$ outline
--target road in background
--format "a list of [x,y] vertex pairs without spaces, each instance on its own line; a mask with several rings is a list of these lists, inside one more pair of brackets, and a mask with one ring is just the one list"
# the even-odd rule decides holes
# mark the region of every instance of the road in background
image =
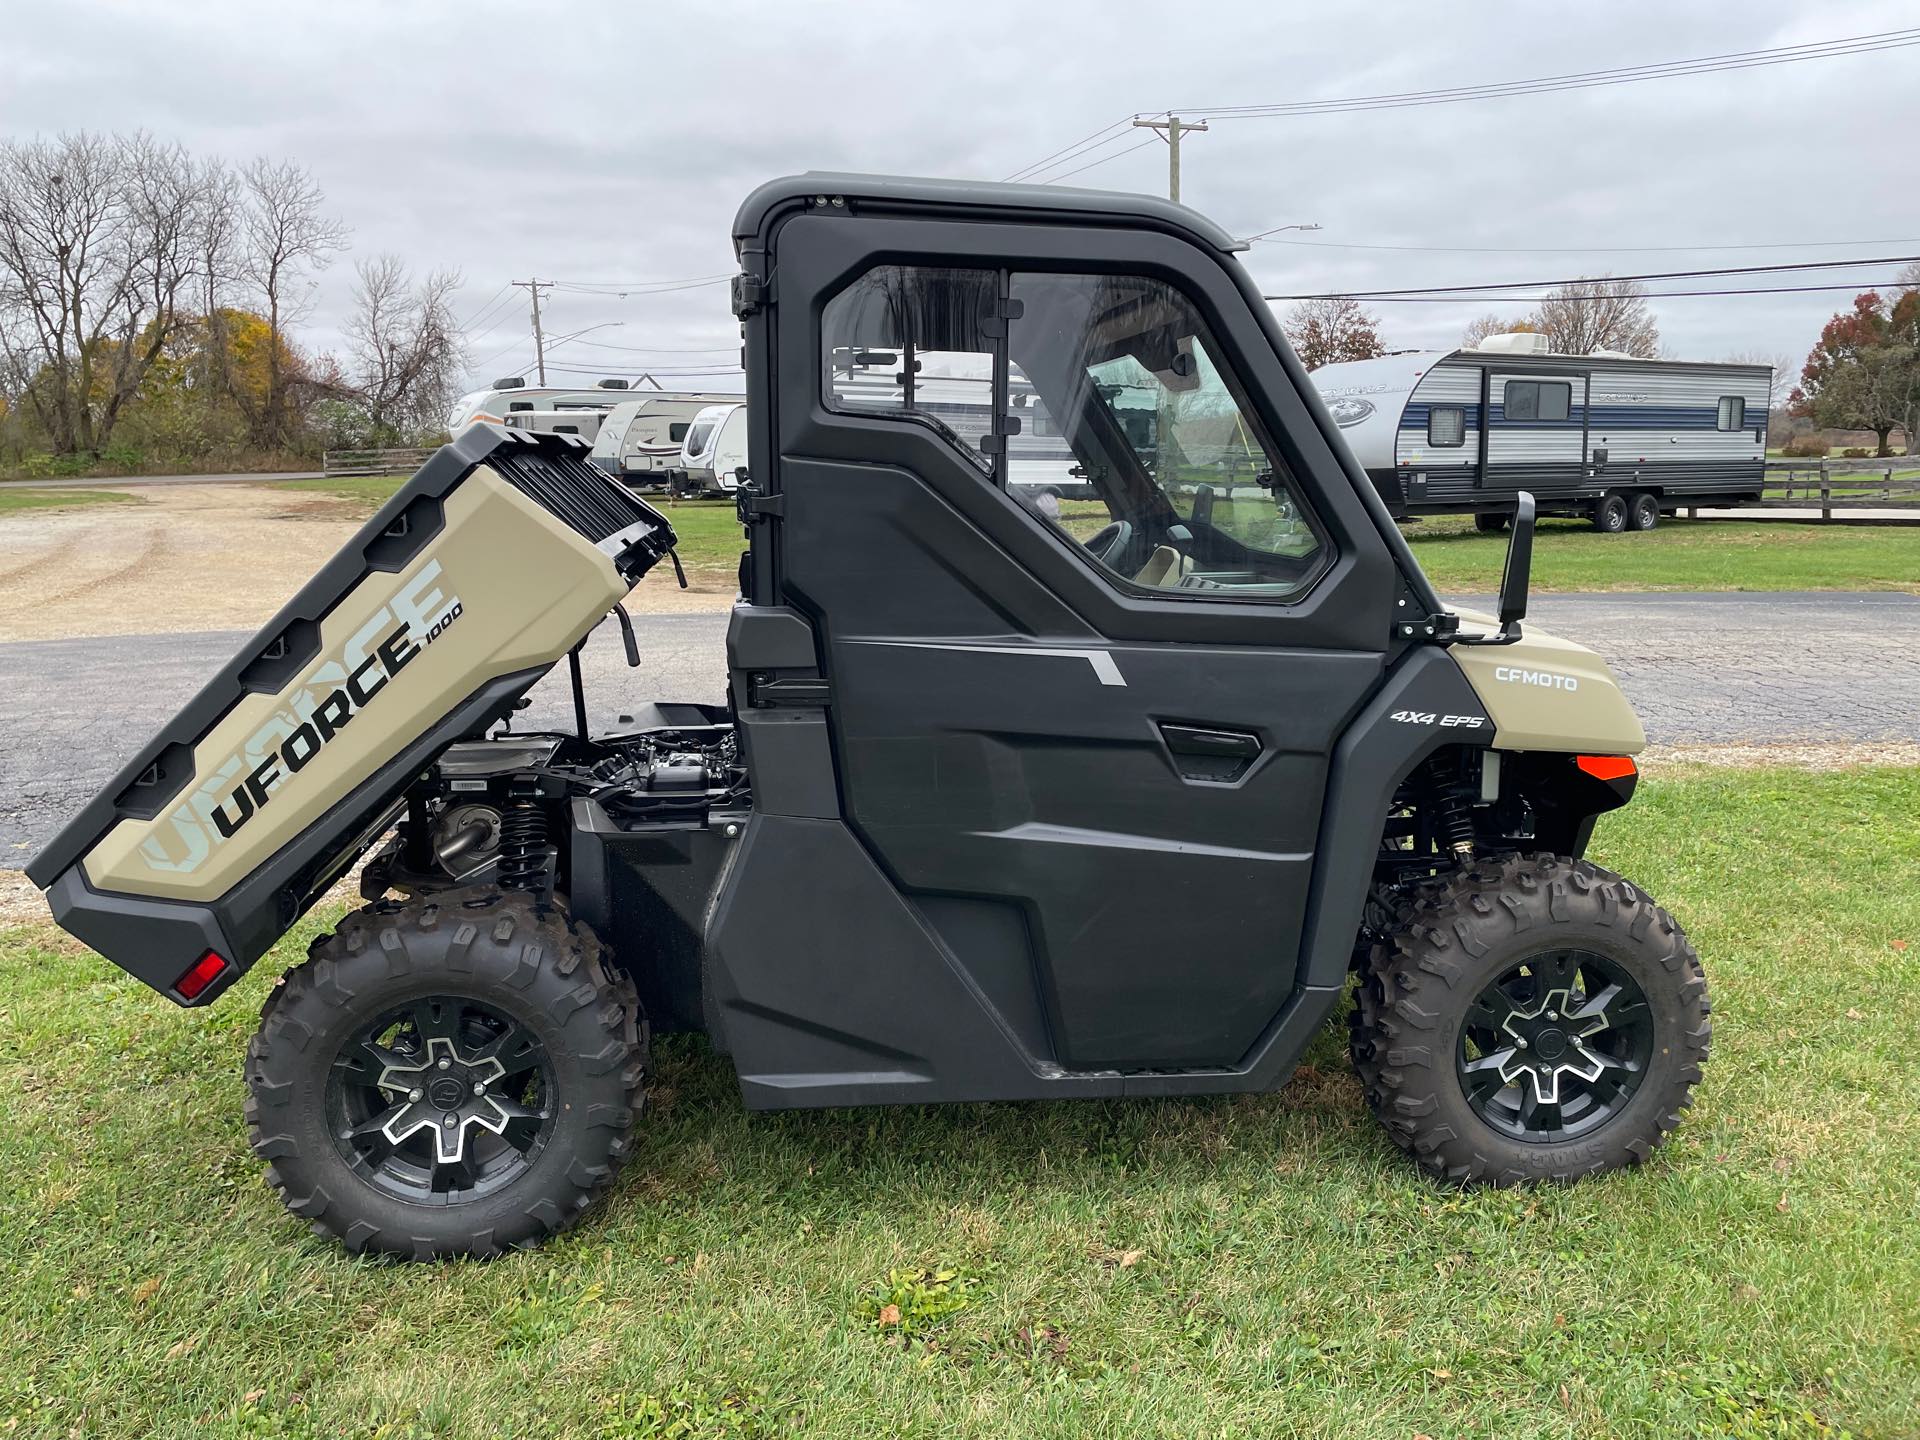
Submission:
[[[1647,594],[1536,595],[1531,615],[1541,626],[1598,650],[1613,665],[1656,745],[1920,740],[1920,596],[1901,594],[1777,593]],[[0,645],[0,868],[18,868],[248,639],[248,632],[219,632],[22,642]],[[724,691],[724,612],[636,616],[643,665],[628,670],[614,625],[596,630],[582,657],[594,728],[612,727],[622,711],[654,699],[720,701]],[[571,726],[571,706],[562,665],[539,685],[519,728]]]
[[250,484],[326,478],[325,471],[238,473],[61,478],[37,479],[0,482],[17,486],[24,490],[117,488],[121,487],[217,484]]

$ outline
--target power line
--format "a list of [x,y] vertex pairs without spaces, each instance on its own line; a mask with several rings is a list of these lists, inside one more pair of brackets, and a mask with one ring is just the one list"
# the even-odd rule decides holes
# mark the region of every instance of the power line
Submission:
[[1112,131],[1124,132],[1136,115],[1129,115],[1100,128],[1089,135],[1003,177],[1003,182],[1020,180],[1057,163],[1065,163],[1075,158],[1092,142]]
[[456,328],[463,332],[469,329],[503,297],[509,294],[512,287],[510,283],[501,286],[488,301],[484,304],[466,320],[460,322]]
[[[1232,120],[1314,115],[1461,103],[1520,95],[1611,86],[1680,76],[1764,67],[1902,48],[1920,44],[1920,27],[1822,41],[1511,81],[1371,95],[1249,105],[1187,106],[1132,114],[1005,176],[1006,180],[1032,179],[1049,166],[1068,162],[1113,143],[1130,125],[1148,115],[1199,114],[1204,119]],[[1043,183],[1054,183],[1144,147],[1132,146],[1047,178]]]
[[646,374],[665,375],[685,377],[718,376],[744,373],[740,366],[708,367],[678,367],[610,368],[579,366],[554,363],[550,365],[550,369],[569,373],[619,377]]
[[1467,102],[1515,95],[1633,83],[1682,75],[1752,68],[1881,51],[1920,44],[1920,27],[1793,45],[1520,80],[1362,96],[1248,105],[1176,107],[1185,112],[1223,120],[1320,114]]
[[736,354],[740,348],[738,344],[726,346],[683,348],[629,346],[610,343],[579,340],[572,343],[598,349],[633,353],[670,355]]
[[730,273],[672,281],[641,283],[557,281],[549,282],[556,288],[567,292],[622,299],[671,293],[725,283],[734,276]]
[[[1609,276],[1588,276],[1520,282],[1496,282],[1441,286],[1387,288],[1341,292],[1341,298],[1384,299],[1394,297],[1426,295],[1455,295],[1502,290],[1551,288],[1590,281],[1603,281],[1611,283],[1775,273],[1818,269],[1851,268],[1872,265],[1901,265],[1920,259],[1916,254],[1846,260],[1824,260],[1753,266],[1715,268]],[[1292,300],[1330,297],[1317,295],[1268,295],[1267,300]]]
[[1403,245],[1351,242],[1270,239],[1269,231],[1248,238],[1259,242],[1309,248],[1330,248],[1403,253],[1520,254],[1608,254],[1742,251],[1920,243],[1920,237],[1813,241],[1643,246],[1541,247],[1488,247]]
[[[1811,285],[1652,291],[1641,292],[1633,298],[1649,299],[1833,292],[1857,292],[1864,282],[1870,288],[1890,287],[1901,283],[1897,280]],[[1327,294],[1292,296],[1263,296],[1269,300],[1357,299],[1370,304],[1406,303],[1457,304],[1467,297],[1450,295],[1377,295],[1332,293]],[[1476,297],[1481,304],[1536,304],[1555,297],[1550,293],[1530,296],[1484,295]]]
[[1044,183],[1053,184],[1082,172],[1152,145],[1157,142],[1153,137],[1134,145],[1073,169],[1047,177]]
[[[1072,153],[1062,156],[1059,161],[1028,177],[1034,183],[1051,183],[1062,174],[1078,173],[1080,169],[1091,168],[1091,164],[1104,163],[1127,151],[1116,151],[1097,160],[1089,160],[1099,151],[1130,138],[1130,129],[1123,128],[1092,145],[1079,147]],[[1075,161],[1088,162],[1062,171],[1061,166],[1072,167]],[[1127,147],[1129,151],[1140,148],[1147,142]]]

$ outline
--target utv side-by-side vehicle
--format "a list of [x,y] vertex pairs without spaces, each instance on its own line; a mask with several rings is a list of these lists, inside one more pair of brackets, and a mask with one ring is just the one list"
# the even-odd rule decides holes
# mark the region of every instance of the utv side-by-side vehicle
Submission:
[[[643,1121],[651,1033],[694,1029],[731,1059],[750,1108],[1204,1094],[1277,1088],[1358,972],[1351,1053],[1387,1134],[1438,1178],[1492,1184],[1578,1177],[1642,1160],[1676,1123],[1709,1051],[1708,999],[1697,957],[1673,919],[1633,884],[1581,858],[1596,817],[1631,797],[1642,728],[1595,654],[1522,627],[1532,519],[1520,505],[1498,617],[1443,606],[1341,439],[1222,230],[1172,203],[1063,189],[812,174],[763,186],[735,221],[751,427],[740,592],[727,635],[728,703],[628,704],[630,727],[589,734],[578,648],[612,614],[636,645],[622,599],[675,545],[667,519],[594,466],[576,439],[475,425],[441,450],[28,867],[62,926],[182,1006],[214,1001],[360,859],[366,900],[272,990],[246,1060],[252,1142],[289,1207],[352,1248],[423,1257],[524,1247],[569,1224],[613,1179]],[[528,689],[561,660],[571,662],[577,727],[532,734],[512,724]],[[1035,500],[1019,469],[1037,436],[1066,456],[1078,498]]]

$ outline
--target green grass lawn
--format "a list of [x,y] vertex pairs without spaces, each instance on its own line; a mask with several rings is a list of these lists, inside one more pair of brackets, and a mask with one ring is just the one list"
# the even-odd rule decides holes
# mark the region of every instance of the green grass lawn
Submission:
[[[1538,524],[1532,569],[1533,591],[1920,590],[1920,527],[1870,527],[1666,520],[1653,532],[1612,536],[1598,534],[1583,522],[1547,520]],[[1497,588],[1509,537],[1476,533],[1469,517],[1434,517],[1404,527],[1419,562],[1442,593],[1492,593]]]
[[[1920,527],[1880,528],[1769,523],[1664,521],[1653,533],[1601,536],[1583,522],[1543,520],[1538,527],[1532,574],[1534,591],[1920,590]],[[1475,532],[1470,517],[1434,517],[1404,527],[1421,564],[1443,593],[1490,593],[1497,589],[1508,537]],[[731,500],[691,501],[668,507],[662,497],[649,497],[665,510],[679,535],[682,560],[691,572],[731,577],[744,544]],[[285,483],[290,488],[331,493],[362,502],[370,514],[405,477],[343,477]],[[1089,502],[1066,502],[1061,514],[1070,531],[1083,539],[1104,523],[1104,508]]]
[[242,1127],[241,1050],[272,975],[304,951],[309,922],[213,1011],[180,1012],[97,959],[31,929],[0,940],[0,1345],[0,1436],[446,1436],[1116,1436],[1913,1437],[1920,1419],[1920,1055],[1913,1042],[1920,985],[1920,770],[1700,772],[1648,783],[1632,807],[1602,821],[1596,854],[1661,896],[1691,930],[1714,985],[1716,1048],[1698,1103],[1672,1143],[1642,1170],[1558,1190],[1455,1193],[1420,1180],[1368,1117],[1332,1027],[1281,1093],[1240,1099],[979,1106],[746,1116],[726,1064],[697,1042],[666,1041],[642,1143],[607,1204],[546,1250],[485,1265],[405,1266],[357,1260],[309,1236],[262,1185]]
[[[651,494],[644,498],[667,514],[679,539],[679,552],[683,565],[691,572],[729,579],[737,573],[738,558],[745,545],[733,500],[688,500],[669,505],[663,495]],[[285,488],[330,494],[360,503],[371,515],[409,476],[356,476],[284,482]]]
[[73,490],[41,490],[0,488],[0,515],[43,509],[65,508],[106,503],[137,503],[137,497],[124,492]]
[[406,474],[389,475],[337,476],[300,480],[272,482],[277,489],[322,493],[357,502],[370,514],[388,499],[410,475]]

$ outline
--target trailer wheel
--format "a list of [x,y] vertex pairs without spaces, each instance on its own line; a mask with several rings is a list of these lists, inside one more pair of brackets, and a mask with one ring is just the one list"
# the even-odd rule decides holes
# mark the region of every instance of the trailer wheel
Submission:
[[528,1248],[574,1223],[627,1159],[644,1094],[649,1035],[631,981],[605,963],[600,941],[554,906],[512,892],[470,890],[399,904],[384,902],[349,916],[270,995],[247,1055],[247,1113],[253,1148],[269,1165],[266,1176],[290,1210],[351,1249],[426,1259]]
[[1371,1106],[1393,1140],[1434,1177],[1460,1183],[1564,1182],[1641,1162],[1678,1124],[1709,1055],[1711,1030],[1707,985],[1695,951],[1671,917],[1633,884],[1586,861],[1537,853],[1492,858],[1418,889],[1376,936],[1361,976],[1352,1028],[1353,1058]]
[[1499,533],[1507,528],[1509,518],[1506,514],[1497,512],[1484,512],[1474,514],[1475,529],[1482,533]]
[[1591,516],[1593,527],[1600,532],[1608,534],[1621,534],[1629,527],[1629,508],[1626,498],[1616,491],[1609,491],[1594,503]]
[[1660,506],[1658,497],[1650,492],[1640,492],[1633,497],[1630,513],[1630,525],[1633,530],[1642,532],[1654,530],[1660,522]]

